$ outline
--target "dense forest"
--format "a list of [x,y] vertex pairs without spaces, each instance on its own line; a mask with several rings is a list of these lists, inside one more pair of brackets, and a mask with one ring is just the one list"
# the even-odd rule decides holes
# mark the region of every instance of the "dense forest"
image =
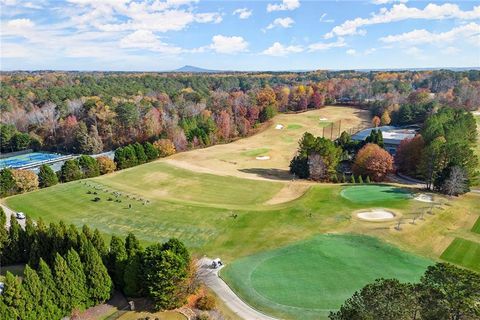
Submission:
[[443,105],[468,110],[476,109],[480,104],[480,71],[463,71],[459,72],[441,70],[437,71],[362,72],[354,71],[317,71],[313,72],[188,74],[180,73],[132,73],[28,72],[1,73],[0,104],[1,115],[0,146],[2,153],[30,148],[81,154],[92,154],[114,149],[131,143],[169,139],[178,151],[224,142],[247,135],[261,123],[267,121],[277,112],[300,111],[335,103],[357,105],[369,108],[374,116],[390,119],[394,124],[406,124],[422,122],[434,110]]

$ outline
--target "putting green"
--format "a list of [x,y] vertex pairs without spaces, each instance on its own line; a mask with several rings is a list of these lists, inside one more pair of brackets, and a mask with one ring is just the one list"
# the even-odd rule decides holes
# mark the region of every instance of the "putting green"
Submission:
[[336,309],[358,289],[380,277],[388,278],[395,277],[402,281],[417,281],[431,261],[411,255],[371,237],[355,235],[322,235],[289,246],[239,259],[223,269],[221,275],[234,290],[248,303],[262,311],[282,318],[293,319],[313,319],[326,318],[329,312]]
[[346,187],[341,191],[341,195],[345,198],[355,203],[381,202],[384,201],[386,202],[391,201],[405,200],[411,198],[412,196],[408,190],[392,186],[384,185],[359,185],[357,186],[350,186]]

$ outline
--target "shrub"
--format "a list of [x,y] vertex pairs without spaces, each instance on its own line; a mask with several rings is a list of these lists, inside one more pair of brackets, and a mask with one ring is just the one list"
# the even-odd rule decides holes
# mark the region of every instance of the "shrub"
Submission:
[[196,303],[196,307],[201,310],[211,310],[215,309],[216,305],[216,300],[214,296],[210,294],[206,294],[198,299]]
[[361,174],[358,178],[358,182],[359,184],[363,184],[364,182],[362,177]]
[[351,177],[351,181],[349,181],[353,184],[355,184],[356,183],[355,178],[355,177],[352,173]]
[[367,184],[371,183],[370,177],[368,175],[366,178],[366,182]]

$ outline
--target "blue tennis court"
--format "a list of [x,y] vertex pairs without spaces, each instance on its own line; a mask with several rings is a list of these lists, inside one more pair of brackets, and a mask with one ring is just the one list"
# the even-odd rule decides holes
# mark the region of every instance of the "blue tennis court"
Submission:
[[0,169],[7,168],[21,168],[27,166],[32,166],[36,164],[42,164],[42,163],[55,161],[57,159],[66,157],[64,155],[49,153],[31,152],[33,153],[22,154],[24,155],[18,155],[3,159],[0,159]]

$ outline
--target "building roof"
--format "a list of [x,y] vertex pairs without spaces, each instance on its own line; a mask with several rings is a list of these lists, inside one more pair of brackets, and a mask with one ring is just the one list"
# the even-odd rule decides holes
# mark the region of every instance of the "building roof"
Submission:
[[352,136],[352,139],[358,141],[362,141],[366,139],[370,134],[372,130],[377,129],[382,131],[383,140],[385,144],[389,144],[398,145],[403,140],[408,138],[412,138],[416,135],[417,131],[412,128],[403,128],[391,126],[384,126],[376,128],[370,128],[362,130]]

